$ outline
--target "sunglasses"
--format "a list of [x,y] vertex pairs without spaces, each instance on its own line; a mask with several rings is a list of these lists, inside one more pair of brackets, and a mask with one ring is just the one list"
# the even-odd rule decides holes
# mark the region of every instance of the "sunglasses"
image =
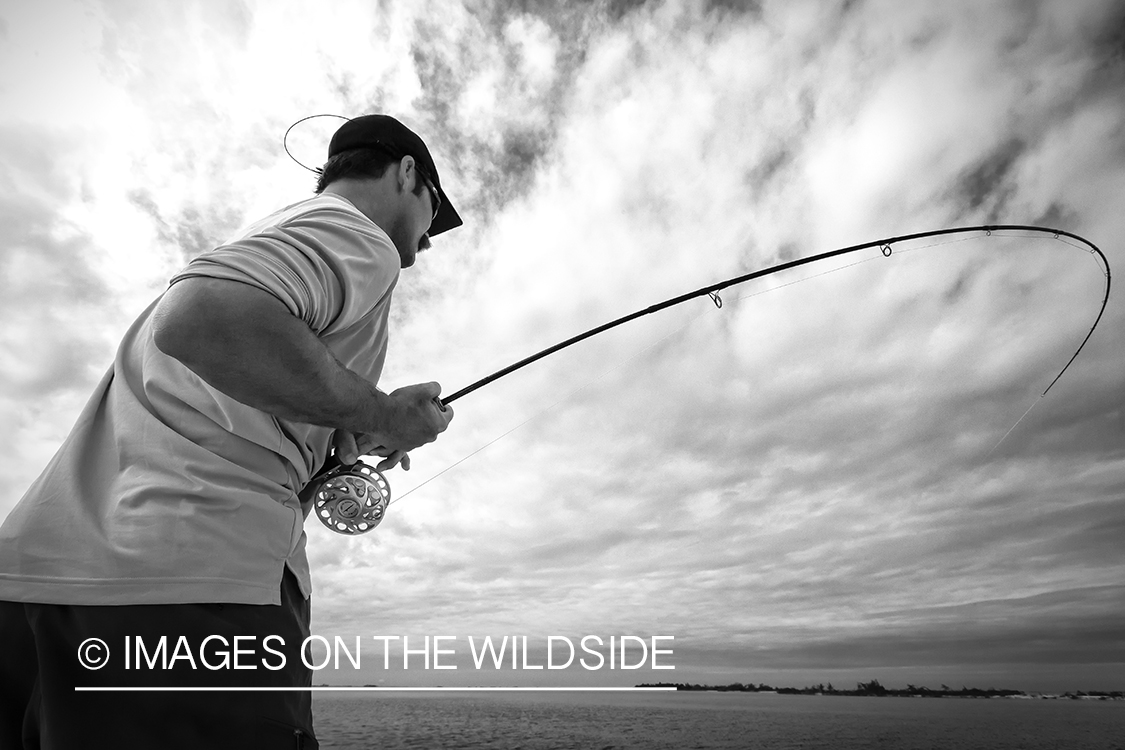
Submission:
[[433,183],[426,173],[420,169],[416,169],[425,186],[430,193],[433,210],[433,214],[432,219],[436,218],[439,209],[441,204],[441,199]]

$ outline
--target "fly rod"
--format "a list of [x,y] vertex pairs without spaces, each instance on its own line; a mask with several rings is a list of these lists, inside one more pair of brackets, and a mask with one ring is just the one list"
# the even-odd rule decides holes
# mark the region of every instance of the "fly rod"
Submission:
[[[876,247],[889,259],[895,244],[916,240],[951,235],[983,232],[987,237],[998,231],[1020,231],[1052,236],[1056,239],[1066,237],[1081,243],[1100,259],[1106,280],[1103,299],[1096,319],[1077,349],[1039,397],[1045,396],[1063,375],[1082,351],[1103,316],[1109,298],[1111,282],[1110,266],[1103,252],[1089,240],[1069,231],[1033,225],[996,224],[939,229],[885,238],[832,250],[782,263],[730,278],[665,300],[607,322],[544,349],[492,373],[435,402],[443,408],[466,395],[555,353],[595,336],[640,318],[709,295],[721,307],[720,291],[755,279],[824,260]],[[381,473],[360,461],[347,467],[333,454],[317,476],[310,483],[321,483],[314,493],[314,511],[323,523],[335,532],[349,535],[365,533],[380,523],[390,500],[390,485]]]

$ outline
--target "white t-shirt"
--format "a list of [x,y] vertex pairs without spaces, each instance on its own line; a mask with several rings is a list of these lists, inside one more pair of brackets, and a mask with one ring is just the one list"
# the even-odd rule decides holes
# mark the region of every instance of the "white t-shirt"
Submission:
[[[0,600],[68,604],[149,604],[203,602],[277,604],[285,566],[294,571],[306,596],[311,592],[299,492],[325,460],[332,429],[275,418],[216,391],[177,360],[162,353],[153,343],[152,320],[155,301],[128,330],[108,371],[57,454],[0,527]],[[387,350],[389,304],[400,269],[400,258],[387,234],[342,197],[322,194],[281,210],[241,232],[237,238],[191,261],[170,283],[197,276],[236,280],[272,293],[313,330],[341,363],[372,382],[378,382]]]

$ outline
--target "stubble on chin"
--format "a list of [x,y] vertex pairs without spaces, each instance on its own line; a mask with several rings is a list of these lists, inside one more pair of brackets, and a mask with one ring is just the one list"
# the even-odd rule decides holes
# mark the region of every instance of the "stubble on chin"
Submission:
[[408,268],[414,264],[416,257],[416,243],[412,243],[412,239],[405,222],[397,221],[385,229],[399,255],[402,268]]

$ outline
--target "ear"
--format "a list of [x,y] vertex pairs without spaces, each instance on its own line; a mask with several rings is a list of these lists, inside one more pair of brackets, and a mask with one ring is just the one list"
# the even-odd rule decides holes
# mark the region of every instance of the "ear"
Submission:
[[398,182],[400,187],[405,190],[411,190],[414,186],[412,181],[416,178],[416,164],[413,156],[408,155],[401,158],[398,168]]

